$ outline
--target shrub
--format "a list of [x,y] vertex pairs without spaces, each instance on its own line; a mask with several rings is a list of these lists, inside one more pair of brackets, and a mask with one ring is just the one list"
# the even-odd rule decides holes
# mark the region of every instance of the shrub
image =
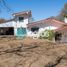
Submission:
[[42,39],[45,39],[52,40],[54,36],[54,32],[51,30],[46,30],[40,33],[40,37],[38,38]]

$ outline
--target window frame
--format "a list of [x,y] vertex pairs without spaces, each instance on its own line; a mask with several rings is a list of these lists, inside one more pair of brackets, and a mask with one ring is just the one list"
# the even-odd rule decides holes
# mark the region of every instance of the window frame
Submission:
[[[19,18],[19,22],[23,22],[24,21],[24,17],[19,17],[18,20]],[[22,20],[22,18],[23,18],[23,19]]]
[[32,27],[31,30],[33,32],[38,32],[39,31],[39,27],[35,26],[36,27]]

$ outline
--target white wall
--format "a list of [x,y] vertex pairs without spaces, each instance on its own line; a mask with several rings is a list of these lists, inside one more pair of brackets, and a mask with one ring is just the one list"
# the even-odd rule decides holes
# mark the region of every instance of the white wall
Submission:
[[67,23],[67,17],[64,17],[64,22]]
[[0,27],[14,27],[14,35],[17,35],[17,28],[18,28],[22,27],[27,28],[28,20],[28,18],[26,18],[26,20],[25,18],[23,22],[19,22],[18,20],[16,21],[12,21],[4,23],[2,23],[1,22]]
[[40,33],[44,31],[45,30],[52,30],[57,29],[57,27],[51,26],[46,27],[44,26],[45,27],[40,27],[38,32],[35,34],[35,33],[30,30],[32,29],[28,29],[27,31],[27,35],[31,37],[37,36],[38,38],[40,34]]
[[62,25],[55,23],[57,24],[53,23],[43,23],[45,24],[34,25],[38,27],[39,27],[39,32],[38,30],[37,34],[33,34],[35,33],[31,31],[31,28],[28,28],[28,30],[27,35],[31,37],[32,36],[33,37],[37,35],[38,38],[40,34],[40,33],[45,30],[54,30],[60,27]]
[[62,42],[67,42],[67,30],[63,30],[59,32],[62,33],[61,43]]
[[0,27],[14,27],[15,22],[13,21],[9,21],[11,22],[2,23],[1,22]]
[[16,21],[16,24],[15,22],[14,27],[18,27],[16,28],[21,27],[25,27],[26,28],[28,23],[28,19],[24,19],[24,21],[22,22]]
[[14,24],[14,35],[17,35],[17,28],[21,28],[22,27],[27,29],[28,19],[29,18],[24,18],[23,22],[19,22],[18,18],[17,18]]

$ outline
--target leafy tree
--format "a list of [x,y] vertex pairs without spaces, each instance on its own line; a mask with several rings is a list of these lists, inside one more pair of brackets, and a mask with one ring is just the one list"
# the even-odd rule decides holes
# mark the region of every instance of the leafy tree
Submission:
[[60,13],[60,14],[55,18],[61,21],[64,21],[64,14],[67,14],[67,4],[66,2],[63,8]]
[[0,23],[4,23],[6,20],[1,18],[0,21]]

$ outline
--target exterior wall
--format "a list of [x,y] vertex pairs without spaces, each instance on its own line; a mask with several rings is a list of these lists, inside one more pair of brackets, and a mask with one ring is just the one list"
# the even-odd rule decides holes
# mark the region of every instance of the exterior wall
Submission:
[[30,30],[32,29],[28,29],[27,32],[28,32],[27,35],[31,37],[37,36],[38,38],[40,34],[40,33],[45,30],[52,30],[57,29],[57,27],[49,26],[51,27],[47,26],[49,27],[39,27],[39,31],[35,34],[35,33]]
[[12,21],[4,23],[2,23],[1,22],[0,27],[14,27],[14,36],[18,35],[17,34],[17,28],[21,28],[22,27],[27,29],[28,19],[29,18],[26,18],[22,21],[24,22],[19,22],[17,18],[16,21]]
[[[27,25],[30,21],[31,23],[31,11],[27,12],[29,11],[25,12],[27,11],[23,12],[21,12],[13,14],[14,19],[15,17],[14,21],[7,22],[0,24],[0,27],[14,27],[14,35],[17,36],[17,31],[18,27],[20,32],[20,29],[22,29],[20,33],[23,33],[21,35],[26,34],[24,33],[25,32],[26,31],[24,29],[26,29],[27,32]],[[19,17],[23,17],[22,22],[19,21]],[[23,30],[25,31],[23,32],[23,31]],[[20,18],[20,20],[21,20],[21,19]],[[18,34],[18,36],[19,36],[19,35]]]
[[17,22],[12,21],[10,22],[2,23],[1,22],[0,27],[14,27],[14,24]]
[[67,42],[67,30],[63,30],[62,32],[61,30],[62,35],[61,42]]
[[18,17],[17,17],[14,24],[14,35],[17,36],[17,29],[23,27],[21,28],[26,28],[27,31],[28,18],[25,18],[25,16],[23,22],[19,22]]
[[14,25],[15,28],[23,27],[26,28],[28,23],[28,19],[24,19],[24,21],[22,22],[16,21],[16,23]]
[[17,28],[14,28],[14,36],[17,36]]
[[[13,16],[17,19],[15,19],[14,28],[14,33],[16,37],[17,35],[17,29],[20,28],[26,28],[26,32],[27,30],[27,24],[29,23],[29,19],[32,18],[27,15],[23,15],[25,16]],[[19,17],[24,17],[24,20],[21,22],[19,21]]]
[[64,22],[67,23],[67,17],[64,17]]
[[45,24],[35,25],[35,26],[39,27],[39,31],[35,34],[35,33],[31,31],[31,28],[28,28],[28,32],[27,30],[28,33],[26,34],[31,37],[37,37],[35,36],[39,37],[40,33],[45,30],[54,30],[60,27],[61,27],[61,25],[56,23],[43,23]]

